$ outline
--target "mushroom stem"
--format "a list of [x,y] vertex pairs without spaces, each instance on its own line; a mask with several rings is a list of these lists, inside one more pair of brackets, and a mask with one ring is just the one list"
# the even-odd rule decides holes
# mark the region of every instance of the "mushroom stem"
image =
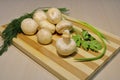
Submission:
[[62,36],[65,43],[68,44],[70,43],[70,34],[69,30],[64,30],[64,31]]

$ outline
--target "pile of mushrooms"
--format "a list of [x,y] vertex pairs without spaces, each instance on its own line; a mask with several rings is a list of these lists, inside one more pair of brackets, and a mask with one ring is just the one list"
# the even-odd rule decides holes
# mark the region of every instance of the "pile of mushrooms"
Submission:
[[56,42],[56,49],[58,53],[59,54],[63,56],[67,56],[70,55],[76,51],[76,44],[73,39],[72,39],[70,35],[70,31],[72,30],[72,23],[64,19],[63,20],[62,13],[58,10],[60,9],[55,8],[51,8],[46,12],[44,12],[44,11],[40,9],[36,10],[34,14],[33,13],[33,18],[27,18],[23,20],[21,24],[21,28],[24,34],[29,35],[34,35],[36,34],[38,42],[41,44],[48,44],[52,42],[52,34],[53,36],[56,31],[57,33],[62,35],[62,38],[58,39]]

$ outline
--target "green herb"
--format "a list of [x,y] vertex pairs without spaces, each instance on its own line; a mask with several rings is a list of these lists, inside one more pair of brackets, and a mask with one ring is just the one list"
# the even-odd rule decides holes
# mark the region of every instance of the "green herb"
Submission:
[[64,18],[71,21],[82,25],[88,28],[89,29],[99,37],[101,41],[103,46],[101,54],[96,57],[86,58],[78,58],[76,59],[75,57],[75,60],[80,61],[89,61],[96,60],[101,58],[105,55],[107,47],[104,40],[108,41],[102,33],[93,26],[85,22],[72,18],[67,16],[63,14]]
[[76,43],[77,47],[81,47],[80,46],[82,43],[82,39],[80,35],[76,35],[72,36],[72,37]]
[[2,55],[6,50],[7,52],[8,47],[12,44],[12,39],[17,36],[17,34],[22,32],[21,28],[20,25],[21,27],[21,22],[26,18],[32,18],[33,12],[31,13],[29,13],[22,16],[16,19],[15,19],[8,24],[6,28],[2,33],[2,38],[4,39],[4,43],[3,44],[0,48],[0,55]]
[[91,40],[89,45],[91,50],[96,51],[103,49],[102,48],[102,47],[101,43],[96,40],[92,40],[92,42]]
[[91,36],[88,32],[89,31],[83,30],[81,34],[84,40],[88,41],[95,40],[95,38]]
[[88,41],[83,41],[81,46],[84,48],[82,49],[89,50],[89,46],[90,42]]
[[97,52],[97,51],[102,49],[102,47],[101,43],[97,41],[94,37],[89,34],[88,31],[84,30],[82,30],[81,35],[79,34],[73,35],[72,37],[76,43],[77,47],[83,46],[81,47],[86,50],[92,49],[90,50],[95,51]]
[[[17,34],[22,32],[21,27],[21,23],[24,19],[28,18],[32,18],[32,17],[34,13],[37,9],[36,8],[33,12],[29,13],[26,14],[20,17],[15,19],[8,24],[6,28],[2,33],[2,37],[4,41],[2,45],[1,47],[0,45],[0,55],[2,55],[6,50],[7,52],[8,47],[12,44],[12,39],[17,36]],[[63,13],[64,13],[68,11],[68,9],[64,8],[57,8]],[[46,10],[42,9],[44,10],[42,11],[47,11],[47,8]]]

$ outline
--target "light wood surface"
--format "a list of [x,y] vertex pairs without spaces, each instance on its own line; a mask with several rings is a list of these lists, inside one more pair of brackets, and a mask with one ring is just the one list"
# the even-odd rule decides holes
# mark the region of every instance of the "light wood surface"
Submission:
[[[88,1],[90,0],[82,1],[84,0],[76,1],[73,0],[69,1],[65,1],[62,3],[61,4],[61,0],[57,2],[53,0],[53,1],[46,0],[33,2],[34,1],[30,0],[29,3],[29,5],[27,1],[1,1],[0,3],[1,5],[0,10],[4,13],[1,13],[0,20],[1,25],[7,23],[12,19],[34,9],[39,6],[41,7],[50,6],[55,6],[59,7],[63,6],[68,7],[71,11],[70,10],[70,15],[74,17],[82,20],[92,24],[93,25],[100,28],[101,29],[111,33],[107,34],[109,33],[103,32],[109,36],[107,37],[111,39],[112,44],[107,44],[113,47],[111,48],[110,46],[109,48],[107,56],[109,56],[113,53],[108,53],[111,52],[118,47],[119,42],[115,42],[119,39],[115,40],[116,36],[113,38],[109,37],[110,36],[112,36],[113,37],[113,34],[120,36],[120,31],[119,33],[120,28],[119,25],[120,17],[118,13],[119,13],[120,6],[119,5],[120,1],[118,0],[106,0],[97,1],[99,0]],[[66,73],[67,76],[71,76],[70,77],[67,78],[76,78],[76,76],[72,76],[74,74],[78,75],[77,76],[77,78],[83,76],[84,76],[82,79],[86,78],[86,73],[87,75],[87,76],[93,72],[96,68],[97,66],[102,64],[105,59],[105,62],[108,57],[106,57],[104,58],[98,62],[93,62],[93,64],[85,63],[83,63],[78,64],[82,66],[83,67],[78,68],[82,74],[83,71],[83,75],[78,74],[77,72],[73,72],[73,74],[71,74],[73,67],[68,68],[66,72],[66,66],[63,67],[65,68],[57,67],[57,66],[61,65],[62,62],[67,62],[67,64],[76,64],[74,65],[77,66],[79,65],[77,64],[71,62],[72,59],[65,59],[58,64],[55,64],[53,60],[52,59],[51,61],[52,55],[48,64],[44,64],[46,63],[44,62],[48,60],[48,58],[41,54],[40,56],[42,56],[41,58],[37,59],[33,57],[37,61],[42,65],[42,67],[35,62],[30,58],[23,54],[23,52],[22,52],[13,46],[11,46],[7,52],[2,56],[0,58],[0,80],[46,80],[55,80],[61,78],[63,78],[62,79],[66,77],[64,74]],[[119,71],[120,64],[119,63],[120,59],[119,58],[119,52],[118,55],[115,56],[113,60],[112,58],[109,63],[103,67],[101,71],[96,74],[93,79],[96,80],[102,80],[100,79],[111,80],[116,79],[116,80],[120,78],[118,74],[120,74]],[[20,47],[25,43],[23,39],[22,40],[24,42],[21,42],[21,36],[20,34],[20,41],[19,39],[15,39],[17,43],[19,40],[21,43],[21,45],[17,47],[22,49],[25,47]],[[28,45],[27,44],[25,45],[31,48],[28,50],[26,50],[30,52],[26,52],[24,49],[23,51],[25,51],[25,53],[31,53],[31,50],[36,51],[37,54],[38,52]],[[54,42],[52,46],[46,46],[43,48],[41,49],[43,50],[47,48],[48,50],[52,48],[54,48]],[[48,67],[46,66],[51,64],[54,64],[56,68],[50,68],[54,65],[51,65],[51,67]],[[61,70],[60,73],[60,74],[56,72],[59,68]],[[48,71],[52,72],[54,75],[50,74]],[[60,78],[57,78],[54,76],[55,75],[59,77]],[[32,39],[30,37],[26,37],[28,40],[28,38]],[[1,38],[0,43],[2,43],[2,39]],[[18,44],[13,43],[15,44],[13,45],[18,45]],[[70,70],[71,70],[71,72],[67,72]],[[26,4],[26,8],[24,8],[25,6]],[[52,53],[54,54],[54,50]],[[97,63],[97,65],[94,64],[95,63]],[[87,65],[91,65],[92,66],[89,66]],[[46,69],[48,69],[48,70],[47,72]],[[59,57],[56,55],[55,55],[55,56]],[[62,72],[63,70],[64,72],[64,73]],[[3,8],[4,6],[4,10]]]
[[[107,50],[104,56],[100,59],[94,61],[84,62],[77,62],[73,59],[76,58],[82,58],[95,57],[99,55],[101,53],[97,53],[90,51],[86,51],[80,48],[77,48],[77,50],[76,55],[68,57],[69,58],[63,58],[57,54],[56,47],[55,48],[56,40],[57,40],[62,37],[60,35],[54,34],[52,39],[52,43],[51,43],[48,45],[43,45],[38,43],[36,35],[32,36],[28,36],[21,33],[22,34],[18,34],[17,38],[14,38],[13,41],[13,45],[15,46],[32,59],[42,66],[47,70],[58,78],[58,79],[63,80],[86,80],[91,79],[92,75],[93,77],[95,73],[102,68],[105,64],[106,63],[114,56],[120,51],[120,38],[116,36],[112,35],[109,33],[101,30],[101,31],[109,41],[110,42],[106,42],[107,46]],[[80,25],[76,23],[72,22],[74,26],[75,27],[79,29],[86,29],[85,26]],[[3,33],[1,32],[5,29],[6,25],[4,25],[0,27],[0,32]],[[92,34],[97,40],[97,38],[99,39],[95,34],[91,32],[91,36]],[[89,29],[88,30],[89,32]]]

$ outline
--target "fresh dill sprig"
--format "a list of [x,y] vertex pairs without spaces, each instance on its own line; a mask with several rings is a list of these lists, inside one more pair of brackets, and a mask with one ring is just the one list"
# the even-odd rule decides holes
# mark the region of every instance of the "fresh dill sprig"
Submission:
[[[21,23],[24,19],[28,18],[32,18],[32,17],[34,13],[37,9],[36,8],[33,12],[29,13],[26,14],[20,17],[15,19],[10,22],[2,33],[2,37],[4,41],[2,45],[1,47],[0,45],[0,55],[2,55],[6,50],[7,52],[8,48],[12,43],[12,39],[15,37],[17,37],[17,34],[22,32],[21,27]],[[64,8],[57,8],[63,13],[64,13],[68,11],[68,9]],[[43,11],[47,11],[47,9],[44,10],[43,8]]]
[[2,55],[6,50],[7,52],[8,47],[12,44],[12,39],[17,36],[17,34],[22,32],[21,28],[20,25],[21,27],[21,22],[26,18],[32,18],[33,12],[31,13],[28,14],[28,13],[18,18],[13,20],[8,24],[6,28],[2,33],[2,37],[4,41],[2,46],[0,48],[0,55]]

